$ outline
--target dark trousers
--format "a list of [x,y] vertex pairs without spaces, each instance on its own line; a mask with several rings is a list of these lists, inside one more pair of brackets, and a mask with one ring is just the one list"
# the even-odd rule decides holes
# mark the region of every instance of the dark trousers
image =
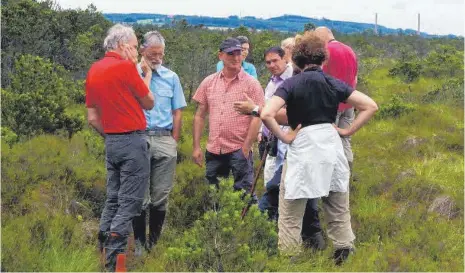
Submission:
[[250,192],[253,180],[254,171],[253,168],[253,158],[251,150],[246,158],[241,149],[236,151],[231,153],[217,155],[207,151],[205,155],[206,163],[206,179],[211,184],[218,185],[219,182],[218,177],[228,177],[231,171],[234,178],[234,190],[243,190],[247,192]]
[[107,175],[106,196],[105,206],[102,212],[100,222],[100,231],[104,233],[111,233],[112,235],[105,242],[104,246],[106,250],[107,265],[107,269],[111,271],[114,270],[116,254],[125,252],[130,227],[133,217],[140,214],[149,175],[148,145],[143,132],[136,132],[135,133],[122,135],[107,135],[105,139]]

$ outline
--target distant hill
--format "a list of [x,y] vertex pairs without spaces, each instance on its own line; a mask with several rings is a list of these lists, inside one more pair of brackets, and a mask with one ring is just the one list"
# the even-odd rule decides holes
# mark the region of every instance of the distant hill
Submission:
[[[230,16],[225,18],[204,16],[178,15],[135,13],[126,14],[124,13],[105,13],[104,16],[108,19],[114,22],[119,22],[145,24],[151,24],[168,26],[172,24],[173,20],[180,20],[185,19],[190,25],[202,25],[209,28],[235,28],[241,25],[258,30],[272,30],[286,32],[298,32],[303,31],[305,24],[310,22],[318,26],[326,26],[340,33],[351,34],[367,32],[373,32],[374,28],[374,24],[363,23],[343,21],[331,20],[325,18],[319,19],[293,15],[284,15],[267,19],[257,18],[253,16],[240,17],[236,16]],[[388,28],[378,24],[378,34],[383,35],[401,34],[408,35],[416,35],[416,30],[410,29],[399,29]],[[430,38],[439,36],[421,32],[421,36]],[[446,35],[451,38],[456,37],[454,34]]]

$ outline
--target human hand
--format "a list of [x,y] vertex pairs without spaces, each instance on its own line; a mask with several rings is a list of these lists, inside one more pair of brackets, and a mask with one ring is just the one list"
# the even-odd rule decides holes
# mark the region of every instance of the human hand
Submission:
[[147,75],[152,73],[152,69],[151,68],[143,56],[140,63],[141,67],[141,68],[144,74]]
[[125,44],[124,47],[124,54],[125,59],[126,59],[134,63],[135,64],[137,64],[138,60],[138,56],[137,51],[134,52],[131,48],[131,46],[127,44]]
[[242,114],[246,114],[247,115],[251,114],[256,105],[255,104],[253,100],[246,95],[248,94],[244,94],[246,98],[246,100],[244,101],[238,101],[234,102],[234,106],[233,106],[236,111]]
[[296,137],[302,126],[300,123],[296,128],[297,129],[292,130],[292,129],[288,131],[288,133],[284,136],[283,143],[290,144],[293,142]]
[[243,145],[243,148],[242,146],[241,150],[245,158],[248,159],[249,157],[250,152],[251,148],[245,145]]
[[193,160],[195,164],[196,164],[200,167],[204,166],[203,165],[203,157],[202,152],[200,148],[196,149],[194,149],[192,155]]
[[338,134],[342,137],[346,137],[352,135],[351,130],[350,132],[350,128],[345,128],[345,129],[337,127],[334,123],[333,125],[336,130],[337,130]]

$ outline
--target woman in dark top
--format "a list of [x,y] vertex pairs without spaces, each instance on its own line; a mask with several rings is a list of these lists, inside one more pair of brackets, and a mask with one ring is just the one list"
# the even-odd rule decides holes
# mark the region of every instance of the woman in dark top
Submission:
[[[336,264],[340,264],[354,250],[353,242],[355,238],[351,228],[350,219],[348,185],[349,187],[349,168],[339,135],[344,136],[352,135],[370,119],[377,110],[377,105],[372,99],[342,82],[322,72],[321,66],[327,57],[326,45],[324,41],[313,32],[307,32],[295,46],[293,52],[293,60],[295,65],[300,68],[303,72],[286,80],[278,89],[273,97],[269,100],[261,113],[261,117],[266,126],[282,141],[290,144],[280,186],[279,215],[279,249],[283,252],[292,254],[300,250],[301,238],[302,220],[307,199],[322,197],[328,236],[332,241],[335,248],[334,256]],[[350,128],[345,129],[336,128],[333,124],[336,117],[339,102],[346,102],[351,104],[360,111]],[[287,133],[282,131],[275,119],[276,114],[286,104],[288,123],[295,130]]]

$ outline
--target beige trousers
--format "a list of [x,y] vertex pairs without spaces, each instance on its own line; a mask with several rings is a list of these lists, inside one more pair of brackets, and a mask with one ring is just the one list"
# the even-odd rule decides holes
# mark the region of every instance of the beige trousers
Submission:
[[[306,205],[307,199],[284,199],[285,191],[285,184],[283,180],[287,169],[287,163],[285,162],[283,168],[282,180],[280,184],[279,200],[278,239],[278,248],[284,254],[288,254],[292,255],[298,253],[301,249],[302,241],[301,237],[302,223]],[[327,222],[327,235],[332,242],[335,249],[348,248],[353,248],[353,242],[355,238],[351,228],[349,204],[349,192],[330,192],[327,197],[322,197],[325,219]]]

